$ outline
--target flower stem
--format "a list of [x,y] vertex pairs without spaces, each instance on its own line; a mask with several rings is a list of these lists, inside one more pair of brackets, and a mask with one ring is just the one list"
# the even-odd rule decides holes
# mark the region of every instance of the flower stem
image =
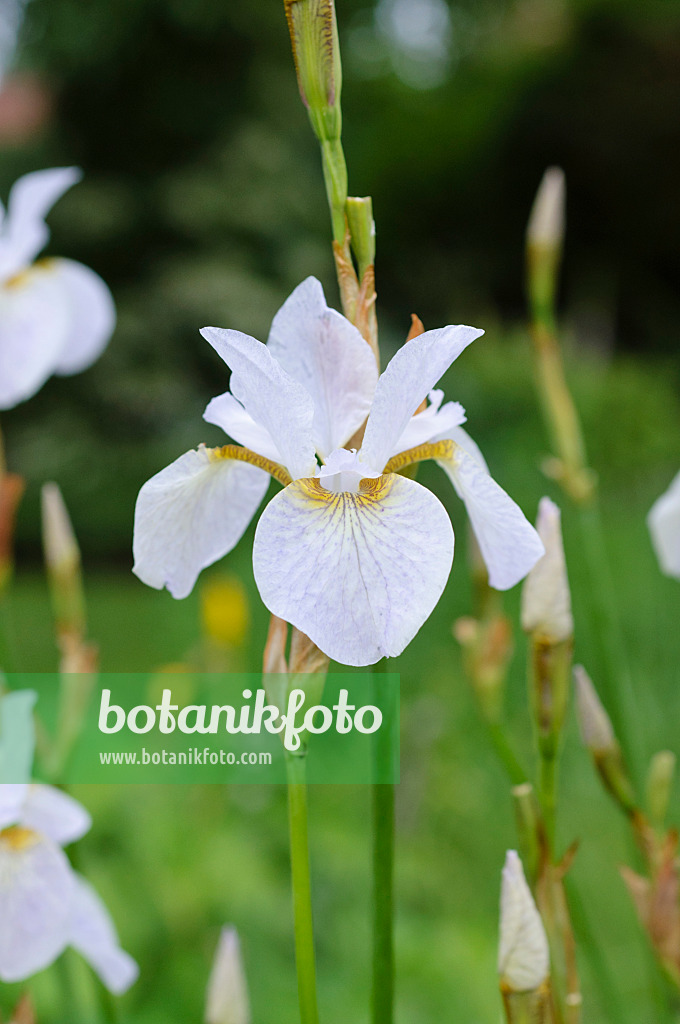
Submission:
[[605,548],[603,527],[596,495],[587,505],[582,505],[579,510],[579,520],[590,579],[590,611],[601,659],[601,678],[599,682],[607,710],[612,719],[615,731],[633,778],[639,781],[644,745],[643,722],[639,713],[630,675],[610,570]]
[[316,988],[316,975],[308,837],[308,815],[305,758],[288,754],[287,759],[289,825],[294,916],[294,926],[299,1004],[301,1024],[319,1024]]
[[[373,854],[373,951],[371,1009],[371,1024],[392,1024],[394,1013],[394,860],[395,834],[395,788],[393,783],[375,782],[372,787]],[[388,728],[376,732],[374,750],[376,770],[391,761],[392,747],[392,731]],[[375,703],[384,708],[389,695],[381,693],[387,686],[385,675],[387,662],[383,659],[375,668],[374,691]]]

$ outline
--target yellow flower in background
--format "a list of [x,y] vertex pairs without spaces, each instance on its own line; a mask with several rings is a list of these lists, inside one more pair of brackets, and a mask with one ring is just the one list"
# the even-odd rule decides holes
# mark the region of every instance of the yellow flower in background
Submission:
[[250,611],[244,587],[237,577],[228,575],[213,578],[202,585],[200,593],[202,626],[208,638],[220,646],[227,648],[239,647],[243,645],[250,626]]

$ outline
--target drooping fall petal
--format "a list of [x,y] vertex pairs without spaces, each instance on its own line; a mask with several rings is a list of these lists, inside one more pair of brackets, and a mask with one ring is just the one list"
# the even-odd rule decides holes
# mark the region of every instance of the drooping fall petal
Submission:
[[257,528],[253,553],[255,578],[264,603],[272,613],[301,629],[326,655],[341,663],[358,666],[375,663],[382,657],[394,657],[404,649],[433,610],[446,584],[453,557],[454,537],[448,515],[436,496],[415,482],[392,474],[367,484],[360,493],[326,491],[316,480],[296,481],[277,494],[264,511]]
[[174,597],[181,598],[189,594],[201,570],[222,557],[237,544],[265,495],[269,482],[268,474],[255,466],[219,457],[220,449],[201,448],[188,452],[153,477],[143,486],[137,499],[134,534],[134,572],[144,582],[158,590],[166,586]]
[[493,479],[479,462],[458,444],[452,458],[438,461],[451,480],[458,494],[464,502],[488,571],[491,586],[499,590],[509,589],[522,579],[544,553],[544,547],[536,531],[527,520],[519,507]]

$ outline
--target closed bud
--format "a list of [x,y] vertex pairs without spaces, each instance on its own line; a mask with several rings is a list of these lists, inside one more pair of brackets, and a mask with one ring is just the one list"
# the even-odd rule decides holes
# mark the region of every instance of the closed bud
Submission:
[[660,827],[663,826],[666,816],[676,769],[676,758],[673,752],[664,749],[653,756],[647,778],[647,804],[651,823]]
[[527,244],[531,247],[546,249],[560,249],[563,242],[565,227],[565,202],[566,198],[565,175],[561,168],[551,167],[545,171],[534,201],[527,227]]
[[582,666],[575,666],[573,674],[576,691],[578,717],[583,742],[592,755],[596,768],[606,788],[627,814],[636,814],[636,801],[634,792],[611,721],[601,702],[589,675]]
[[205,1024],[250,1024],[251,1018],[246,979],[241,954],[239,939],[235,928],[226,926],[222,930],[208,986],[205,1019]]
[[54,483],[46,483],[42,489],[42,525],[44,554],[52,596],[57,629],[60,634],[83,635],[85,622],[84,599],[82,588],[80,553],[68,512],[58,485]]
[[340,99],[342,76],[338,36],[334,0],[284,0],[301,98],[307,108],[314,131],[321,142],[338,141],[341,133],[341,114]]
[[658,498],[648,514],[647,521],[652,541],[662,572],[666,575],[680,579],[680,473],[678,473],[665,493]]
[[548,980],[550,963],[548,942],[544,926],[526,880],[520,859],[515,851],[508,851],[502,874],[500,917],[500,935],[498,967],[502,989],[506,992],[517,993],[531,992],[540,988]]
[[523,629],[543,642],[556,644],[569,639],[573,636],[573,621],[569,586],[562,538],[560,509],[546,496],[540,500],[536,527],[545,548],[545,553],[530,572],[525,581],[522,593],[522,606],[521,617]]
[[582,666],[576,665],[573,672],[576,691],[578,716],[583,743],[593,754],[601,754],[613,750],[618,747],[610,719],[600,699],[588,674]]

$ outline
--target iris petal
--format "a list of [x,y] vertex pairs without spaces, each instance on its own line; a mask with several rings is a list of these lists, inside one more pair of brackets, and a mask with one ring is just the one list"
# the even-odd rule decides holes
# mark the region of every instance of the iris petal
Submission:
[[378,370],[372,350],[355,326],[339,313],[327,306],[320,282],[311,276],[300,284],[286,301],[274,318],[268,341],[268,349],[290,376],[304,386],[314,402],[313,432],[317,451],[324,457],[349,441],[368,416],[378,377]]
[[253,557],[255,577],[262,599],[269,610],[305,632],[322,651],[340,663],[359,666],[375,663],[382,657],[395,657],[404,649],[433,610],[446,584],[453,559],[454,535],[447,512],[435,496],[414,481],[392,474],[363,483],[360,493],[329,493],[317,480],[297,480],[274,497],[261,516],[255,536]]
[[157,589],[167,588],[174,597],[182,598],[190,593],[201,570],[221,558],[237,544],[266,493],[270,478],[266,472],[247,463],[221,458],[219,451],[203,447],[186,453],[144,484],[137,499],[134,534],[134,571],[143,582]]

